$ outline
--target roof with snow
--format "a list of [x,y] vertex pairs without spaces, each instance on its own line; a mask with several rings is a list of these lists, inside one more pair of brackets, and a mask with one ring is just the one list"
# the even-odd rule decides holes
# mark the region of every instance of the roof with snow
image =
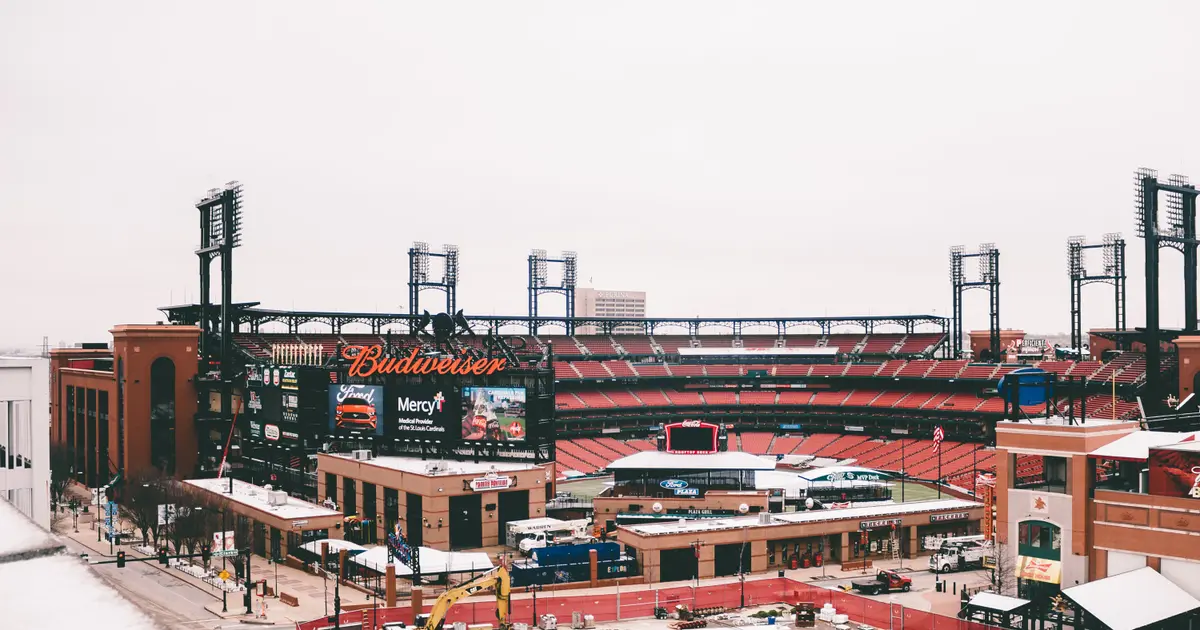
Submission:
[[184,483],[203,489],[211,493],[218,494],[232,502],[288,520],[337,516],[341,516],[340,512],[289,496],[284,505],[273,505],[268,501],[268,488],[235,479],[232,480],[232,494],[228,493],[231,479],[210,478],[185,480]]
[[1074,602],[1097,620],[1114,630],[1136,630],[1200,609],[1200,601],[1152,568],[1144,567],[1139,569],[1062,590],[1062,594]]
[[980,592],[973,596],[969,601],[969,605],[978,608],[999,612],[1010,612],[1031,603],[1030,600],[1023,599],[987,592]]
[[[151,630],[155,627],[151,619],[104,582],[83,560],[65,553],[65,547],[56,537],[39,528],[6,502],[0,499],[0,563],[0,589],[5,599],[3,626],[7,628],[79,628]],[[64,595],[64,588],[69,584],[69,595]]]

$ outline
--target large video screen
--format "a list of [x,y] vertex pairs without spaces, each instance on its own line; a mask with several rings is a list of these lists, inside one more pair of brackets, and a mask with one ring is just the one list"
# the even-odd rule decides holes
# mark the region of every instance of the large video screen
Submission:
[[331,433],[338,434],[348,433],[353,434],[382,436],[384,432],[384,390],[383,386],[351,384],[329,385],[329,428]]
[[666,449],[668,453],[696,454],[717,452],[718,427],[712,424],[695,421],[685,421],[681,423],[666,425]]
[[462,387],[462,412],[461,437],[465,440],[479,440],[520,442],[525,441],[527,436],[526,417],[526,389],[522,387]]

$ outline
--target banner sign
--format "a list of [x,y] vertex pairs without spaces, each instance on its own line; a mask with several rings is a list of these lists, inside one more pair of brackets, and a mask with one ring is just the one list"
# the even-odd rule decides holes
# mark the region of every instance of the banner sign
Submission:
[[483,491],[490,491],[506,489],[514,485],[515,477],[499,476],[493,474],[489,474],[483,477],[470,480],[468,484],[471,490],[478,492]]
[[1150,495],[1200,499],[1200,452],[1185,450],[1162,449],[1152,448],[1149,452],[1149,482],[1148,491]]
[[214,532],[212,535],[213,541],[211,549],[215,552],[218,551],[228,551],[236,549],[234,531],[225,531],[223,532]]
[[954,513],[932,514],[930,516],[930,523],[964,520],[969,519],[969,512],[952,512]]
[[895,526],[899,527],[902,523],[901,519],[881,519],[877,520],[861,521],[859,525],[859,530],[864,531],[878,528]]
[[1018,565],[1017,576],[1022,579],[1054,584],[1059,584],[1061,580],[1061,562],[1026,556],[1018,556]]

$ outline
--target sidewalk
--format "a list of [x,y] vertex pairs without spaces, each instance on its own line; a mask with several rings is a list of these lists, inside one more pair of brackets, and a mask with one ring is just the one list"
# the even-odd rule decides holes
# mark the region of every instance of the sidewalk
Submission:
[[[251,579],[256,581],[265,579],[270,588],[295,596],[299,605],[294,607],[283,604],[277,597],[266,597],[267,611],[266,621],[273,623],[292,623],[311,620],[326,615],[325,582],[321,577],[282,565],[271,564],[264,558],[253,556],[251,562]],[[229,619],[252,620],[253,615],[245,615],[243,592],[230,592],[227,596],[228,613],[222,613],[222,594],[220,590],[180,570],[163,566],[152,560],[140,563],[154,568],[211,596],[214,601],[204,607],[217,617]],[[132,544],[113,545],[111,555],[108,540],[96,541],[97,534],[94,522],[80,522],[79,532],[75,532],[69,516],[57,525],[56,532],[77,542],[88,549],[91,557],[99,559],[114,559],[117,551],[124,551],[129,558],[142,558],[151,557],[136,550]],[[343,586],[341,590],[342,605],[361,604],[363,598],[370,601],[362,592]],[[331,580],[328,584],[328,606],[332,611],[334,586]],[[253,609],[258,613],[260,597],[254,596]],[[220,567],[220,559],[213,559],[210,566]],[[132,541],[139,545],[142,541],[138,538]],[[233,573],[231,565],[228,570]]]

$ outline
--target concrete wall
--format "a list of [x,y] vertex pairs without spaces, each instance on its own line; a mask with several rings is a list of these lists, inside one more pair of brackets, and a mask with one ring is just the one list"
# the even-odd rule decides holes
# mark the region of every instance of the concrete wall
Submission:
[[[1020,522],[1028,520],[1037,520],[1051,523],[1061,528],[1062,538],[1061,543],[1062,577],[1061,585],[1064,589],[1088,582],[1088,556],[1072,553],[1075,535],[1074,503],[1071,495],[1037,491],[1009,489],[1009,499],[1008,521],[1006,529],[1008,542],[1013,543],[1017,540],[1017,533]],[[1010,544],[1006,547],[1014,558],[1011,566],[1016,566],[1015,557],[1017,550],[1017,544]],[[1036,499],[1045,500],[1045,509],[1038,509]]]
[[[8,501],[43,529],[50,530],[49,411],[49,361],[39,358],[0,358],[0,444],[4,445],[8,457],[0,464],[0,499]],[[18,455],[21,463],[18,467]]]

